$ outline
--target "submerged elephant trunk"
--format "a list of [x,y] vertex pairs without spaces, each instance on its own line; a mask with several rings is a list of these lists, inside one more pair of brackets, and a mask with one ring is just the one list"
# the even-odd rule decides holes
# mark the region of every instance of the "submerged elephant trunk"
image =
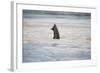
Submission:
[[55,23],[54,25],[51,29],[51,31],[52,29],[54,34],[53,39],[60,39],[60,37],[58,29],[56,25]]

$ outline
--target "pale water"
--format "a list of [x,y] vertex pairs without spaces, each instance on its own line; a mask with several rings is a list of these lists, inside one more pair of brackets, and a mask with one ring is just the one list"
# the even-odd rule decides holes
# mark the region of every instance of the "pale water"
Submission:
[[[23,14],[23,47],[23,51],[22,56],[23,54],[23,59],[22,59],[24,63],[31,62],[38,62],[55,61],[60,61],[77,60],[86,60],[91,59],[91,21],[90,17],[91,18],[90,14],[82,13],[77,14],[73,13],[69,14],[70,13],[61,14],[63,13],[55,14],[45,13],[45,11],[42,13],[31,13],[27,12]],[[55,24],[56,24],[58,28],[60,35],[60,39],[52,39],[53,37],[53,33],[51,29],[54,23]]]

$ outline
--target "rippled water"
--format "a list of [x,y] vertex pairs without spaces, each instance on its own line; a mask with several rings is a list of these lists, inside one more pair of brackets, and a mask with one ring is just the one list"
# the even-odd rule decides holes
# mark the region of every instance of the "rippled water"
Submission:
[[[84,13],[79,13],[75,14],[71,13],[72,14],[67,13],[66,12],[64,16],[62,13],[56,14],[50,14],[50,12],[45,14],[45,11],[41,13],[40,12],[36,13],[32,12],[34,13],[28,14],[31,12],[27,12],[22,16],[24,17],[23,20],[23,51],[22,56],[23,54],[23,59],[22,59],[24,63],[33,62],[55,61],[59,61],[76,60],[84,60],[91,59],[91,27],[90,13],[89,15]],[[52,33],[51,28],[55,22],[57,26],[60,34],[60,40],[51,39],[53,38],[53,31]]]
[[26,44],[24,44],[23,57],[23,62],[34,62],[49,61],[59,61],[74,60],[82,60],[91,59],[91,51],[89,50],[91,50],[88,46],[87,48],[81,47],[77,45],[67,44],[60,44],[52,43],[54,44],[49,44],[43,43],[45,44],[41,43],[42,44],[38,43],[37,44],[35,43],[36,44],[28,43]]

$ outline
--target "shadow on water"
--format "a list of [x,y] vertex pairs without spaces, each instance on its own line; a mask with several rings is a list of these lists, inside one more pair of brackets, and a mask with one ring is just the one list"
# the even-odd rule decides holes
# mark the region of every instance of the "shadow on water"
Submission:
[[60,44],[54,43],[50,45],[53,47],[56,47]]

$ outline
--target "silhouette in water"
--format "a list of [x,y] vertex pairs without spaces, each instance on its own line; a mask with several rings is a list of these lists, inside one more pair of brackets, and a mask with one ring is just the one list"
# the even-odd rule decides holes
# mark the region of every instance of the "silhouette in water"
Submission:
[[53,39],[60,39],[59,32],[56,25],[55,23],[54,26],[50,29],[53,30],[54,34]]

